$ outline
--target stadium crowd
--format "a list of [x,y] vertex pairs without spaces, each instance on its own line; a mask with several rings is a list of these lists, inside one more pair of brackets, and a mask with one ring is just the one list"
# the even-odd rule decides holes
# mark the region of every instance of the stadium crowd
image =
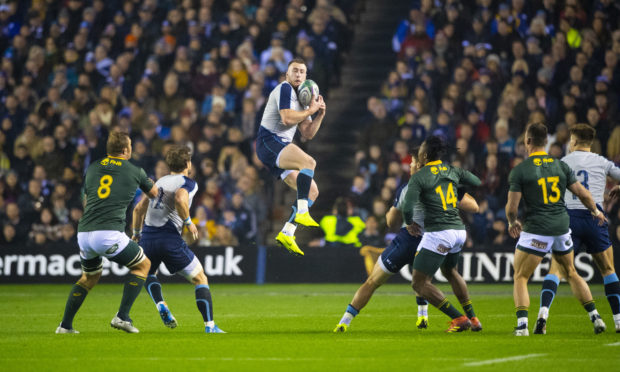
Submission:
[[272,178],[263,169],[254,152],[253,142],[268,93],[280,82],[289,62],[295,55],[304,56],[310,74],[325,92],[330,85],[338,83],[339,57],[350,41],[349,16],[354,13],[355,0],[259,0],[64,0],[2,0],[0,4],[0,101],[0,213],[2,246],[36,246],[75,250],[77,223],[83,212],[81,189],[83,174],[91,162],[106,155],[105,141],[109,132],[118,130],[130,133],[133,145],[132,161],[155,180],[169,172],[162,158],[171,144],[187,144],[193,151],[193,175],[200,186],[191,212],[200,234],[199,245],[216,245],[262,243],[273,195]]
[[[366,221],[379,222],[380,236],[386,236],[385,212],[392,202],[397,187],[407,182],[412,150],[431,134],[441,135],[453,149],[448,157],[452,164],[474,172],[483,180],[475,195],[480,205],[480,213],[465,216],[470,231],[468,245],[481,244],[512,245],[516,242],[508,236],[505,210],[508,188],[508,173],[526,156],[523,141],[524,128],[528,123],[543,122],[549,126],[548,152],[559,159],[566,154],[569,137],[568,128],[577,123],[587,123],[596,129],[598,135],[592,150],[620,164],[620,61],[620,3],[609,0],[582,1],[578,0],[544,0],[536,1],[514,0],[503,2],[487,0],[453,1],[414,0],[408,16],[397,25],[392,44],[397,61],[375,97],[369,97],[367,104],[369,114],[360,138],[356,161],[358,173],[352,183],[349,198]],[[617,245],[620,239],[620,202],[607,204],[612,241]]]

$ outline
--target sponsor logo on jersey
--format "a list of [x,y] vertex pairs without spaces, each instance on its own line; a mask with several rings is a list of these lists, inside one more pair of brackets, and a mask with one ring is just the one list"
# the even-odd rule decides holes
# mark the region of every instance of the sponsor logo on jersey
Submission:
[[532,239],[531,245],[536,248],[541,249],[546,249],[547,247],[547,243],[545,242],[534,239]]
[[106,158],[99,163],[102,165],[106,166],[110,164],[118,166],[122,166],[122,162],[114,159]]
[[100,163],[100,164],[105,166],[109,164],[110,159],[108,158],[103,159]]

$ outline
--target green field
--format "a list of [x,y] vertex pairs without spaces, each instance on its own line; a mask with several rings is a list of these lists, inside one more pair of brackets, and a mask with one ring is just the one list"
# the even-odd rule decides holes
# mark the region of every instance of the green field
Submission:
[[[212,285],[216,324],[230,333],[223,335],[203,334],[202,320],[194,302],[192,285],[163,284],[164,295],[180,326],[173,330],[164,327],[153,304],[144,290],[130,313],[141,334],[129,335],[108,326],[119,304],[122,285],[99,285],[89,294],[73,325],[82,333],[78,335],[55,335],[54,331],[60,321],[70,285],[0,285],[0,310],[4,317],[0,340],[0,371],[32,370],[131,371],[160,370],[293,371],[428,370],[461,371],[465,368],[480,370],[610,371],[620,369],[620,334],[614,333],[611,313],[600,284],[592,287],[599,310],[608,327],[607,332],[595,336],[585,311],[571,295],[567,285],[563,284],[554,302],[546,336],[515,337],[511,334],[515,321],[510,285],[477,285],[470,288],[475,309],[485,329],[479,333],[444,334],[448,318],[431,307],[429,311],[430,328],[421,332],[415,327],[416,303],[408,285],[387,285],[379,289],[370,303],[353,322],[349,332],[337,335],[332,332],[358,285]],[[530,331],[535,321],[540,284],[530,285],[533,304],[530,314]]]

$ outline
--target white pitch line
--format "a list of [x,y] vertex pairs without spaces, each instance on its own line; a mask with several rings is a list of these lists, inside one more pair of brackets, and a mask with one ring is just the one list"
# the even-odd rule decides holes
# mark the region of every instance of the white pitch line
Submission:
[[464,366],[479,366],[506,362],[515,361],[532,358],[544,356],[547,354],[528,354],[524,355],[516,356],[511,357],[501,358],[482,361],[464,363]]
[[618,342],[614,343],[607,344],[604,346],[620,346],[620,342]]

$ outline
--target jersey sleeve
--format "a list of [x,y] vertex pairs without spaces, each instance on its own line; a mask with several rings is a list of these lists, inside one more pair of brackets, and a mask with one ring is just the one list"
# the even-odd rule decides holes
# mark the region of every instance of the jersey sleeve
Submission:
[[414,175],[410,179],[407,186],[407,191],[404,196],[401,209],[403,216],[403,221],[408,225],[413,224],[413,207],[418,201],[421,190],[421,187],[419,183],[419,178]]
[[286,109],[290,109],[291,107],[292,95],[292,87],[291,85],[287,83],[283,83],[280,87],[279,97],[278,104],[278,109],[281,110]]
[[183,176],[184,182],[181,188],[185,189],[189,193],[191,193],[194,189],[196,185],[196,182],[190,178]]
[[620,181],[620,167],[617,167],[613,162],[606,159],[606,172],[609,176],[618,181]]
[[143,192],[148,193],[152,188],[154,184],[152,180],[147,176],[145,171],[141,168],[139,168],[139,186],[140,188]]
[[570,186],[576,182],[577,182],[577,179],[574,172],[570,167],[569,165],[564,162],[560,160],[560,167],[561,165],[563,171],[566,175],[567,182],[566,185],[567,187]]
[[460,177],[459,184],[468,186],[472,186],[476,187],[480,185],[481,184],[481,180],[476,176],[472,173],[466,170],[462,169],[459,168],[460,173]]
[[515,167],[510,173],[509,176],[509,191],[516,192],[522,192],[521,178],[519,169]]
[[394,202],[393,203],[393,207],[399,209],[401,208],[399,208],[402,203],[402,198],[401,196],[403,191],[406,187],[406,185],[401,185],[397,190],[395,194]]

